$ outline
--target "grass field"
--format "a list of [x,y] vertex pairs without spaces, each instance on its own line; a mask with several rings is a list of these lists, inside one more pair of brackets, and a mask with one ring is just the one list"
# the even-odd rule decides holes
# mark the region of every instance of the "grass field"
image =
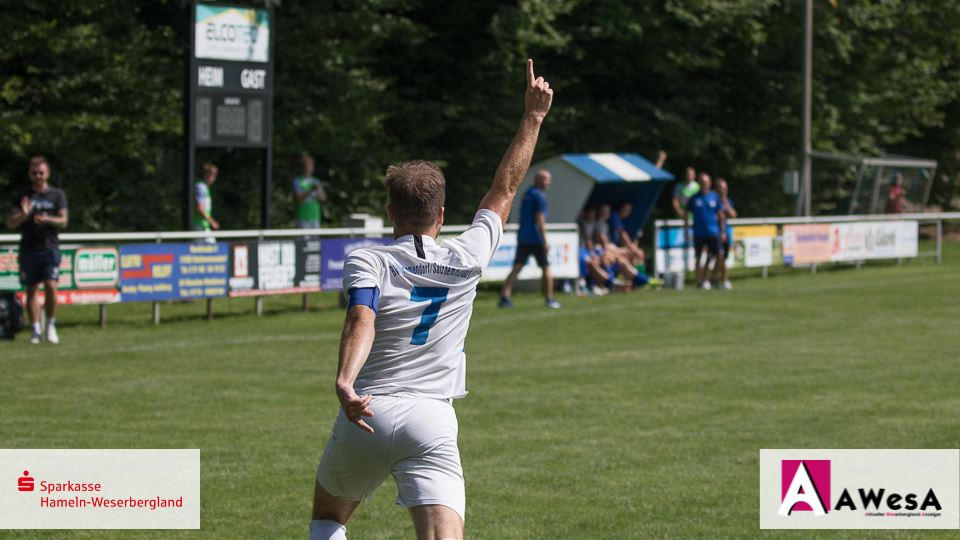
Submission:
[[[941,267],[926,261],[824,272],[738,280],[734,291],[653,291],[591,299],[563,298],[563,310],[545,310],[535,295],[518,296],[516,310],[497,310],[493,293],[480,295],[467,343],[469,397],[456,403],[468,493],[467,536],[480,539],[547,538],[951,538],[956,532],[899,533],[772,531],[758,530],[758,449],[763,448],[960,448],[960,323],[960,252],[955,245]],[[64,308],[60,317],[62,345],[30,346],[22,334],[17,342],[0,344],[0,448],[200,448],[202,456],[202,530],[190,532],[2,532],[12,537],[223,538],[306,538],[315,468],[338,406],[332,388],[342,314],[332,293],[315,296],[310,314],[295,310],[299,298],[267,299],[267,317],[251,316],[252,300],[217,301],[218,319],[205,322],[202,303],[164,306],[165,324],[152,326],[147,304],[110,307],[110,328],[96,328],[96,308]],[[407,513],[394,504],[395,489],[390,479],[358,513],[347,532],[355,539],[414,537]]]

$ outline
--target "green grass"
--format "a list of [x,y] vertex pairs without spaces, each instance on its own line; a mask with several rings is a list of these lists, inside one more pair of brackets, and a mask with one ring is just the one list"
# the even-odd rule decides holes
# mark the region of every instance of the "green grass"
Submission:
[[[818,273],[790,272],[768,279],[739,279],[735,291],[652,291],[590,299],[563,298],[563,310],[546,310],[535,295],[519,295],[515,310],[498,310],[492,293],[480,295],[467,343],[469,397],[456,403],[468,493],[467,533],[470,538],[830,538],[947,537],[943,532],[765,531],[758,530],[758,450],[762,448],[960,448],[958,324],[960,317],[960,250],[951,245],[944,266],[921,260]],[[183,532],[3,532],[11,537],[224,538],[304,538],[308,525],[314,472],[337,408],[332,386],[342,314],[332,294],[314,295],[311,313],[298,312],[298,298],[267,299],[267,316],[253,317],[251,300],[217,301],[217,319],[206,322],[203,303],[164,305],[164,325],[149,325],[149,304],[111,306],[109,329],[97,328],[95,307],[64,307],[60,316],[61,346],[30,346],[23,335],[15,343],[0,343],[0,448],[201,448],[202,460],[202,530]],[[390,480],[359,510],[348,531],[352,538],[413,538],[407,512],[394,504],[395,488]]]

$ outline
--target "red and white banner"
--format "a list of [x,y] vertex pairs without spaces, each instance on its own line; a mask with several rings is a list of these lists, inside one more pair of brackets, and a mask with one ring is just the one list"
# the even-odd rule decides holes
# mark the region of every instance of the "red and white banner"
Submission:
[[0,529],[200,529],[200,451],[196,449],[159,450],[155,449],[9,449],[0,451]]

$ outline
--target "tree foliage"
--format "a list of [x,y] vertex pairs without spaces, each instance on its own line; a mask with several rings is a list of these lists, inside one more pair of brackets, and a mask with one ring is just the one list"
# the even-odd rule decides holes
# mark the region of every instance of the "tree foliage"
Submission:
[[[661,0],[653,2],[546,0],[443,2],[436,0],[285,0],[267,3],[276,9],[274,213],[279,227],[292,221],[290,186],[300,152],[314,153],[331,192],[328,216],[335,220],[353,211],[383,212],[382,172],[391,161],[431,158],[444,165],[448,179],[448,221],[465,221],[483,193],[522,111],[523,60],[530,55],[556,90],[555,105],[538,150],[537,160],[560,152],[637,151],[649,156],[662,147],[671,154],[667,167],[678,173],[688,164],[730,178],[741,208],[751,215],[789,214],[792,202],[779,190],[781,173],[799,164],[803,3],[792,0]],[[8,5],[0,14],[7,36],[0,53],[0,189],[9,194],[25,183],[26,158],[35,153],[47,154],[54,166],[54,182],[68,189],[74,230],[174,229],[180,224],[184,69],[189,3],[182,0],[91,0],[79,3],[29,0]],[[836,5],[816,0],[815,33],[814,148],[864,154],[904,153],[941,160],[941,173],[934,188],[935,204],[950,207],[956,195],[960,160],[959,32],[960,4],[930,0],[840,0]],[[215,160],[221,167],[221,181],[214,188],[216,214],[227,228],[252,227],[258,222],[259,153],[219,148],[198,153],[198,161]],[[815,196],[824,211],[844,195],[841,182],[818,179]]]

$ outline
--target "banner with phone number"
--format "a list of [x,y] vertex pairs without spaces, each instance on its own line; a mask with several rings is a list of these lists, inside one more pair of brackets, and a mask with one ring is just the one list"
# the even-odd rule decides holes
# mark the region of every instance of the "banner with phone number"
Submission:
[[[61,258],[59,268],[57,298],[59,304],[100,304],[120,302],[118,261],[119,255],[116,247],[108,246],[88,246],[76,248],[71,247],[60,250]],[[0,290],[18,291],[18,296],[23,300],[23,288],[20,283],[19,251],[18,247],[0,247]]]

